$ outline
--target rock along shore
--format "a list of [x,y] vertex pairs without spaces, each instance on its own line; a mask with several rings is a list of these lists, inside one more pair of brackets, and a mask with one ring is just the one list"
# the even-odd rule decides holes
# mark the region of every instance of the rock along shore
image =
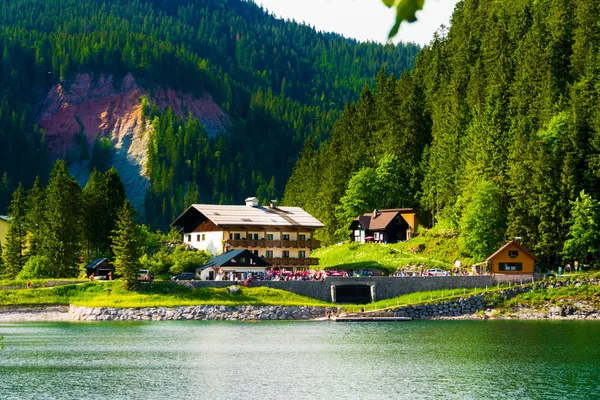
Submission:
[[[209,305],[174,307],[129,308],[86,307],[70,305],[72,306],[19,307],[0,308],[0,323],[11,322],[64,321],[152,321],[175,320],[227,320],[248,321],[271,320],[307,320],[324,318],[327,310],[333,311],[333,308],[300,306],[296,307],[270,306],[221,306]],[[529,320],[552,319],[575,319],[600,320],[600,309],[598,300],[574,301],[562,300],[555,304],[548,303],[535,308],[523,303],[509,309],[495,306],[520,294],[536,290],[543,290],[571,286],[591,285],[600,286],[600,278],[582,280],[564,281],[544,281],[529,285],[511,288],[496,292],[484,293],[459,299],[399,307],[377,312],[377,316],[409,317],[416,320],[447,319],[514,319]]]
[[175,320],[237,320],[241,321],[252,320],[307,320],[325,317],[326,308],[318,307],[307,307],[303,306],[297,307],[269,306],[210,306],[206,305],[170,308],[166,307],[138,308],[126,308],[122,309],[112,308],[101,308],[79,307],[73,305],[68,309],[69,319],[80,321],[152,321]]
[[568,281],[556,281],[552,280],[538,282],[534,284],[506,289],[498,292],[489,292],[455,300],[435,302],[428,304],[412,305],[389,309],[378,314],[382,316],[409,317],[413,319],[438,319],[442,320],[453,319],[511,319],[532,320],[555,319],[585,319],[596,320],[600,319],[600,310],[597,304],[591,301],[571,301],[567,299],[559,301],[557,304],[547,303],[542,306],[534,307],[524,304],[520,304],[511,308],[494,308],[496,304],[502,305],[503,301],[509,300],[520,294],[530,292],[534,290],[544,290],[572,286],[578,287],[584,284],[600,286],[599,278]]

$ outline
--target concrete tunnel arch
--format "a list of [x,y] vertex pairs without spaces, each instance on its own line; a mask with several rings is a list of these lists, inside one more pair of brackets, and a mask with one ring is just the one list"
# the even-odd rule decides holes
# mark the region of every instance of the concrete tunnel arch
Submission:
[[345,283],[341,284],[331,285],[330,289],[331,291],[331,301],[334,303],[343,303],[362,304],[374,302],[376,301],[376,288],[374,284]]

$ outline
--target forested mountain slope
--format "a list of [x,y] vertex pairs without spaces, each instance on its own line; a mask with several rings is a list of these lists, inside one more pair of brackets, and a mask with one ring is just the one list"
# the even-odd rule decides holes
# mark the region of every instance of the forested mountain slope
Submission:
[[[378,207],[416,206],[422,217],[436,222],[441,228],[460,233],[461,251],[481,261],[507,237],[521,236],[525,244],[546,263],[557,263],[564,256],[588,261],[598,256],[598,199],[600,195],[600,151],[599,84],[600,8],[597,0],[532,0],[516,2],[485,0],[466,0],[458,2],[447,37],[436,37],[419,57],[412,72],[396,78],[382,74],[373,90],[364,90],[359,101],[348,106],[334,127],[332,136],[320,146],[308,144],[286,188],[285,202],[302,206],[327,224],[320,238],[329,243],[347,238],[349,217]],[[378,182],[395,184],[383,187]]]
[[[304,141],[309,137],[316,142],[327,136],[345,103],[355,100],[364,86],[372,83],[381,64],[397,74],[412,66],[419,47],[412,45],[383,45],[356,42],[333,34],[317,33],[309,27],[274,18],[251,2],[239,0],[18,0],[2,3],[0,15],[0,173],[7,172],[0,188],[0,211],[6,207],[8,196],[20,180],[28,187],[36,175],[47,175],[48,161],[43,135],[35,124],[44,108],[46,93],[60,83],[67,93],[79,74],[88,74],[96,80],[111,75],[118,84],[130,73],[146,94],[169,90],[197,98],[209,94],[229,118],[228,134],[213,138],[195,119],[169,112],[152,95],[145,99],[143,113],[153,136],[148,169],[150,188],[146,201],[146,214],[152,224],[164,226],[188,201],[235,202],[258,191],[266,197],[280,194]],[[97,132],[82,132],[80,126],[74,137],[86,136],[88,152],[94,154],[92,139]],[[85,147],[79,142],[72,146]]]

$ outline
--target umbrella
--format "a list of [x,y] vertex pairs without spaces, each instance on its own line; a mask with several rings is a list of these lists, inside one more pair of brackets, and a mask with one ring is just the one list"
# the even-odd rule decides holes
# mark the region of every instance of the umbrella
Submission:
[[374,237],[372,236],[368,236],[364,238],[366,239],[364,240],[369,241],[374,240]]

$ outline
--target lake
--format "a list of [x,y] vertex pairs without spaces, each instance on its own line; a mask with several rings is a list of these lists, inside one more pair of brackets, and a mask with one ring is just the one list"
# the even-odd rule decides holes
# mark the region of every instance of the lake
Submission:
[[0,336],[4,336],[4,350],[0,350],[0,399],[362,399],[485,399],[494,398],[517,399],[600,399],[600,323],[589,321],[428,321],[388,323],[278,322],[188,322],[109,323],[36,323],[0,324]]

